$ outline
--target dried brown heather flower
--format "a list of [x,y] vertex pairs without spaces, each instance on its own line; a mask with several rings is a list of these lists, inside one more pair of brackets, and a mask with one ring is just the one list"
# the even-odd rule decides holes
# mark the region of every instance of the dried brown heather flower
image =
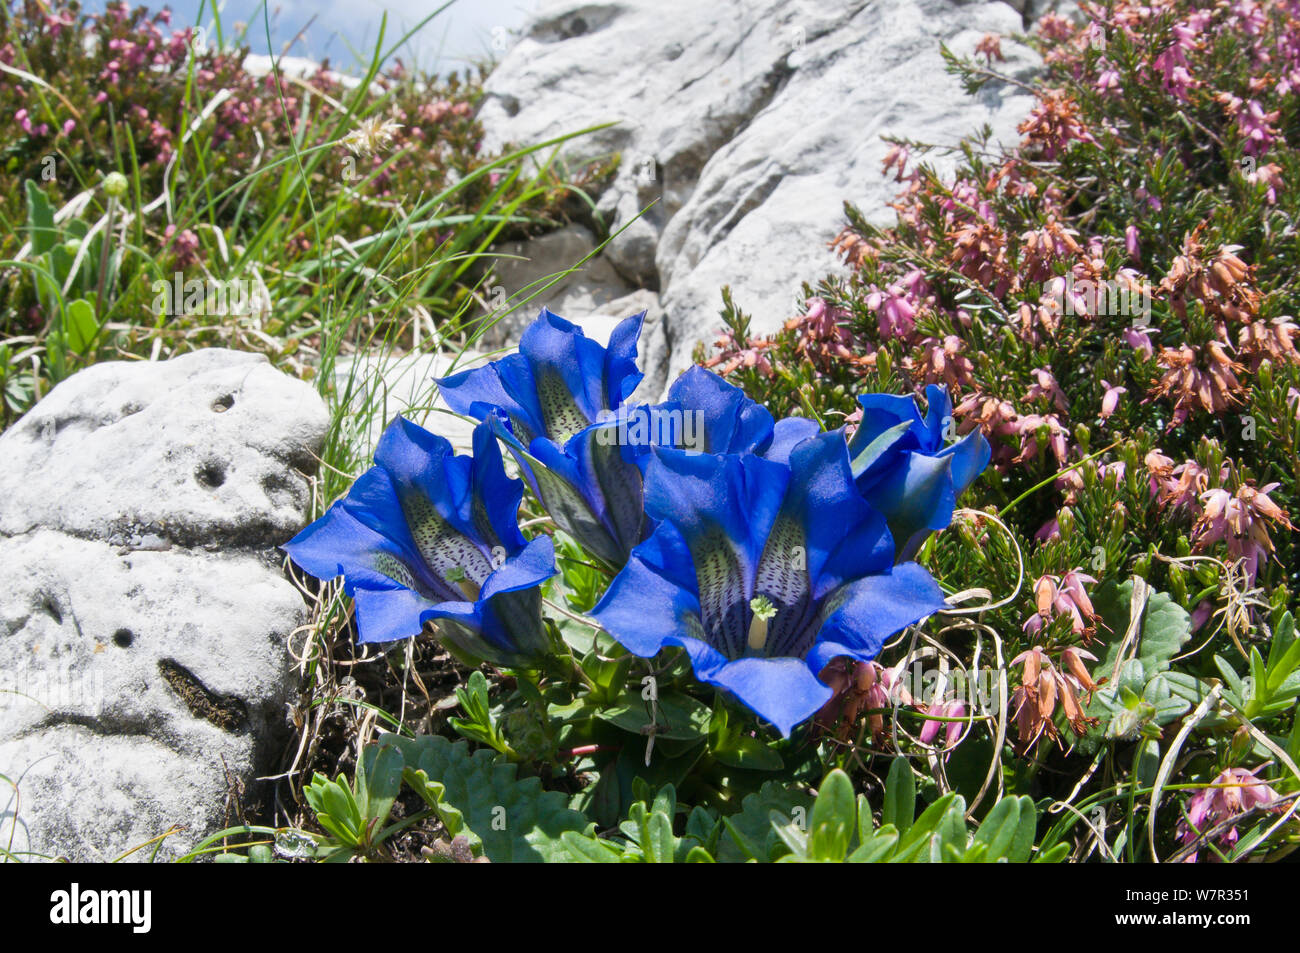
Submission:
[[1157,358],[1158,365],[1166,370],[1151,392],[1151,396],[1173,398],[1174,410],[1170,426],[1176,426],[1184,422],[1197,406],[1210,414],[1221,415],[1232,406],[1243,402],[1243,388],[1237,375],[1245,370],[1244,366],[1231,360],[1220,343],[1212,341],[1204,347],[1209,359],[1206,369],[1197,365],[1201,354],[1186,343],[1176,349],[1162,348]]
[[1005,63],[1005,57],[1001,49],[1000,42],[1001,36],[995,33],[990,33],[984,35],[975,47],[975,54],[986,56],[986,61],[990,66],[994,59]]
[[963,274],[979,283],[998,297],[1004,296],[1018,279],[1007,258],[1006,237],[1002,231],[989,223],[977,223],[962,226],[950,232],[948,237],[954,247],[950,257],[951,263]]
[[1247,324],[1258,315],[1260,296],[1254,285],[1253,269],[1236,256],[1236,246],[1224,246],[1208,264],[1202,258],[1203,250],[1195,232],[1184,238],[1183,253],[1175,258],[1166,276],[1160,283],[1160,289],[1168,294],[1171,307],[1184,320],[1187,316],[1186,305],[1189,298],[1199,301],[1208,316]]
[[1300,364],[1300,353],[1294,344],[1300,329],[1289,316],[1281,316],[1269,322],[1255,321],[1241,328],[1238,339],[1240,353],[1247,357],[1252,370],[1257,370],[1265,359],[1280,363]]
[[868,260],[877,260],[879,249],[855,230],[845,226],[829,244],[829,247],[842,256],[845,263],[860,269]]
[[1079,106],[1065,91],[1048,89],[1039,93],[1039,102],[1025,121],[1020,124],[1018,131],[1025,137],[1021,147],[1025,151],[1040,151],[1044,159],[1053,160],[1074,142],[1096,142],[1081,119]]
[[[1079,649],[1066,649],[1061,659],[1070,672],[1064,672],[1053,664],[1041,647],[1034,646],[1012,660],[1012,665],[1023,665],[1021,684],[1012,694],[1011,707],[1016,724],[1020,751],[1025,753],[1044,735],[1059,742],[1059,734],[1052,719],[1058,704],[1075,735],[1083,735],[1097,720],[1086,716],[1079,698],[1086,685],[1089,692],[1097,686],[1081,663],[1083,658],[1095,659],[1091,654]],[[1075,672],[1082,671],[1082,678]]]

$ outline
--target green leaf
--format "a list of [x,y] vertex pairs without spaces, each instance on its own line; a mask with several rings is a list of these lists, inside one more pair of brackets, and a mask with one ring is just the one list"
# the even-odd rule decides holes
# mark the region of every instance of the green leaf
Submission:
[[896,757],[891,765],[886,781],[881,819],[881,826],[892,825],[899,833],[900,837],[906,834],[912,824],[915,816],[916,791],[914,778],[907,757]]
[[380,742],[368,746],[364,751],[360,768],[357,773],[357,785],[358,805],[364,819],[382,824],[387,821],[393,804],[400,793],[404,768],[404,760],[400,751],[391,745]]
[[567,798],[560,792],[543,790],[540,778],[517,779],[517,766],[504,760],[500,754],[482,748],[472,753],[465,741],[452,742],[438,735],[409,738],[386,734],[380,737],[400,750],[406,762],[405,781],[425,799],[453,836],[463,831],[481,842],[484,855],[494,862],[533,862],[566,860],[570,855],[560,838],[567,831],[583,833],[595,828],[585,817],[567,806]]
[[738,734],[727,738],[722,747],[712,748],[711,753],[717,761],[730,767],[742,769],[764,771],[778,771],[784,767],[784,761],[779,753],[762,740],[746,735]]
[[883,862],[896,847],[899,839],[899,832],[890,825],[883,825],[875,831],[846,860],[851,863],[876,863]]
[[950,809],[956,807],[964,814],[964,800],[954,793],[949,793],[928,806],[907,832],[900,837],[897,854],[891,859],[898,861],[910,861],[927,849],[933,839],[940,840],[939,831]]
[[561,842],[568,854],[568,859],[575,862],[592,863],[620,863],[623,853],[608,843],[591,835],[580,834],[574,831],[564,831],[561,835]]
[[[701,740],[707,734],[711,713],[708,706],[685,694],[670,691],[660,696],[655,704],[655,738],[674,740]],[[633,734],[644,735],[650,720],[639,689],[629,689],[620,696],[615,704],[594,712],[597,717]]]
[[[1151,592],[1139,624],[1137,657],[1143,664],[1143,670],[1147,678],[1168,669],[1171,660],[1190,641],[1190,617],[1167,593]],[[1112,580],[1098,586],[1092,597],[1094,608],[1101,617],[1104,632],[1108,630],[1109,649],[1095,675],[1110,677],[1114,670],[1118,652],[1129,625],[1133,580],[1118,584]]]
[[677,841],[672,831],[672,822],[670,817],[664,813],[654,812],[645,821],[643,837],[640,846],[648,863],[673,863],[675,860]]
[[32,246],[32,256],[37,257],[44,254],[59,243],[60,237],[54,218],[54,210],[45,193],[33,180],[27,179],[25,184],[28,212],[28,236]]
[[774,811],[788,822],[799,818],[807,819],[813,800],[807,793],[795,788],[789,788],[773,781],[763,783],[759,791],[746,796],[738,813],[724,818],[724,825],[729,837],[719,842],[718,859],[723,862],[735,862],[751,859],[766,863],[769,859],[776,836],[772,828],[770,817]]
[[68,303],[64,319],[64,327],[69,348],[79,354],[85,354],[93,347],[98,335],[99,327],[93,306],[83,297]]
[[848,852],[850,843],[856,824],[856,801],[852,783],[846,773],[836,768],[824,780],[813,807],[808,840],[810,857],[814,860],[826,862],[842,862]]
[[1036,833],[1036,812],[1032,799],[1022,796],[1018,797],[1005,797],[992,808],[972,840],[972,844],[984,844],[987,848],[986,860],[992,862],[1004,859],[1014,863],[1023,863],[1028,861],[1031,855]]
[[791,856],[783,859],[803,861],[809,858],[808,845],[808,835],[799,826],[784,815],[777,811],[770,811],[769,816],[769,824],[777,836],[789,850]]

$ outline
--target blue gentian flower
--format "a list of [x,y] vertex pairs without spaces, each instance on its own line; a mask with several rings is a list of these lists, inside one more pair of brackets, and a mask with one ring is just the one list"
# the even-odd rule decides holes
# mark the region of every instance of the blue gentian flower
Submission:
[[699,680],[726,690],[785,734],[819,710],[832,692],[817,676],[835,656],[872,659],[891,635],[944,607],[943,595],[930,575],[914,562],[895,565],[893,543],[883,517],[868,505],[853,484],[844,436],[838,431],[807,438],[790,451],[788,465],[752,455],[715,455],[654,448],[646,470],[646,510],[660,524],[636,549],[592,614],[632,654],[651,658],[666,645],[684,646]]
[[768,410],[748,397],[743,390],[703,367],[693,365],[679,376],[670,388],[663,404],[628,411],[623,442],[633,447],[632,455],[643,468],[650,458],[650,445],[691,450],[713,454],[750,453],[780,462],[786,462],[794,445],[820,431],[815,421],[791,417],[776,422]]
[[914,397],[883,394],[860,395],[862,421],[849,443],[852,470],[857,486],[867,501],[886,517],[901,560],[912,558],[930,533],[949,526],[957,499],[985,468],[991,457],[991,447],[978,428],[954,443],[944,444],[952,419],[952,403],[943,387],[927,386],[928,413],[923,420]]
[[618,426],[608,418],[620,409],[642,378],[635,365],[637,342],[645,312],[624,320],[614,329],[607,348],[587,338],[579,327],[545,309],[522,335],[518,351],[481,368],[468,370],[436,381],[450,409],[487,423],[506,443],[552,519],[596,557],[616,567],[624,563],[631,548],[645,536],[646,526],[642,505],[642,473],[615,440],[597,439],[603,429]]
[[375,466],[362,475],[340,501],[283,547],[297,565],[318,579],[327,581],[343,575],[345,591],[355,600],[361,642],[386,642],[418,635],[427,621],[436,619],[439,636],[466,660],[521,667],[536,661],[551,647],[542,621],[540,584],[555,573],[553,543],[544,535],[525,542],[516,519],[524,485],[506,475],[498,445],[487,424],[474,428],[472,457],[454,454],[449,441],[399,417],[383,433],[375,453]]

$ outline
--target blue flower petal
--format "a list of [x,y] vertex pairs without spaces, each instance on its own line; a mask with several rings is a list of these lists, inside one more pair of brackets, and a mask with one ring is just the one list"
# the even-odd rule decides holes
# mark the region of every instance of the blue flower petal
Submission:
[[766,597],[778,611],[768,622],[762,650],[766,656],[803,655],[815,630],[816,615],[823,598],[847,579],[887,571],[894,561],[893,544],[883,518],[868,505],[855,487],[849,468],[847,448],[840,432],[822,433],[799,444],[790,457],[791,478],[783,504],[770,532],[755,575],[754,594]]
[[299,567],[316,578],[329,581],[344,575],[346,592],[351,596],[357,588],[388,589],[403,586],[416,589],[431,597],[435,595],[435,583],[421,567],[419,558],[411,548],[402,546],[357,520],[344,505],[343,501],[338,501],[322,516],[281,547]]
[[835,657],[842,655],[864,660],[875,658],[886,641],[901,630],[946,607],[941,589],[927,571],[915,563],[900,563],[889,574],[867,576],[850,583],[834,594],[823,609],[824,620],[818,639],[806,656],[809,668],[818,672]]
[[943,452],[951,456],[952,460],[951,472],[956,496],[960,496],[988,466],[991,458],[991,445],[977,428],[946,448]]
[[820,427],[815,421],[799,417],[788,417],[778,421],[774,425],[772,443],[760,454],[766,459],[780,463],[788,463],[791,453],[796,446],[820,432]]
[[669,390],[668,400],[677,403],[686,413],[697,413],[702,425],[699,444],[684,448],[715,454],[753,452],[761,455],[772,441],[774,422],[770,412],[746,396],[742,390],[702,367],[695,364],[679,376]]
[[620,322],[610,335],[606,352],[604,378],[607,397],[605,405],[608,410],[616,410],[633,394],[643,377],[636,365],[638,339],[642,330],[646,312],[642,311]]
[[452,411],[483,422],[496,412],[505,415],[514,434],[525,443],[545,434],[545,421],[530,363],[522,354],[514,353],[486,366],[466,370],[435,381],[443,398]]
[[778,656],[778,658],[745,658],[727,662],[714,671],[696,672],[702,680],[730,692],[761,717],[770,722],[786,737],[793,727],[815,714],[831,696],[832,690],[816,676],[801,659]]
[[506,559],[487,579],[480,591],[480,600],[487,601],[500,594],[535,587],[556,574],[553,540],[543,534],[529,541],[520,552]]
[[[376,643],[396,641],[419,635],[425,622],[435,615],[437,604],[408,589],[380,589],[358,588],[354,594],[357,616],[358,641],[362,643]],[[470,603],[461,603],[468,611],[472,608]]]
[[511,554],[524,545],[524,539],[519,529],[517,516],[524,490],[522,481],[508,477],[505,471],[500,449],[490,423],[483,423],[474,428],[472,439],[471,483],[473,490],[469,515],[473,529],[491,547],[502,546]]
[[733,658],[745,652],[755,571],[789,480],[789,468],[749,455],[711,455],[656,448],[647,468],[645,510],[652,518],[672,523],[681,534],[690,550],[697,575],[702,622],[708,643]]
[[399,417],[383,434],[376,452],[377,464],[359,478],[345,497],[283,547],[295,562],[312,575],[327,581],[343,575],[345,591],[355,599],[360,641],[388,641],[417,635],[428,620],[439,619],[439,635],[462,651],[465,657],[516,666],[529,663],[548,648],[540,611],[540,583],[555,573],[552,542],[544,536],[525,544],[516,521],[523,486],[505,475],[500,452],[488,424],[475,428],[475,457],[456,457],[447,441]]
[[926,387],[927,408],[926,425],[929,439],[923,442],[923,449],[933,453],[943,447],[947,425],[951,420],[953,409],[951,400],[946,389],[937,385],[931,384]]
[[861,446],[866,446],[886,431],[905,423],[909,426],[906,430],[915,442],[912,446],[920,447],[922,438],[929,434],[914,397],[876,393],[859,395],[858,402],[862,410],[862,419],[853,439]]
[[562,448],[547,440],[535,440],[526,453],[507,443],[531,473],[544,506],[557,525],[576,539],[594,555],[615,567],[623,565],[632,549],[642,538],[647,528],[643,506],[641,471],[618,441],[618,424],[609,422],[594,425],[577,434]]
[[591,615],[630,652],[641,657],[653,657],[667,644],[685,645],[703,634],[700,625],[700,608],[691,554],[680,534],[670,524],[661,524],[650,537],[636,548],[628,562],[613,580]]

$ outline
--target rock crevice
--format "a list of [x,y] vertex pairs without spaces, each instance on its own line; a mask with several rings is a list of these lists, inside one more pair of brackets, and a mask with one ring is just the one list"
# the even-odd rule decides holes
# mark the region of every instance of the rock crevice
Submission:
[[[488,146],[533,142],[604,122],[618,125],[567,143],[564,152],[575,161],[618,152],[619,168],[595,205],[614,238],[574,279],[551,290],[543,303],[574,319],[624,317],[617,308],[651,299],[642,360],[648,376],[641,396],[654,400],[720,325],[720,287],[729,285],[759,334],[772,331],[801,307],[800,285],[840,269],[827,244],[839,229],[846,199],[883,222],[899,185],[880,174],[887,134],[951,147],[986,123],[999,141],[1010,142],[1032,99],[1016,85],[990,86],[981,97],[965,97],[958,80],[946,73],[939,44],[969,56],[986,32],[1008,36],[1022,30],[1024,4],[944,0],[822,0],[802,2],[732,0],[702,5],[692,0],[598,3],[549,2],[489,78],[482,110]],[[529,258],[531,278],[567,268],[597,245],[589,234],[584,245],[541,241],[510,250]],[[1002,71],[1023,81],[1039,67],[1034,53],[1004,38]],[[496,344],[510,344],[522,322],[504,323]],[[503,271],[506,291],[518,291],[517,271]]]

